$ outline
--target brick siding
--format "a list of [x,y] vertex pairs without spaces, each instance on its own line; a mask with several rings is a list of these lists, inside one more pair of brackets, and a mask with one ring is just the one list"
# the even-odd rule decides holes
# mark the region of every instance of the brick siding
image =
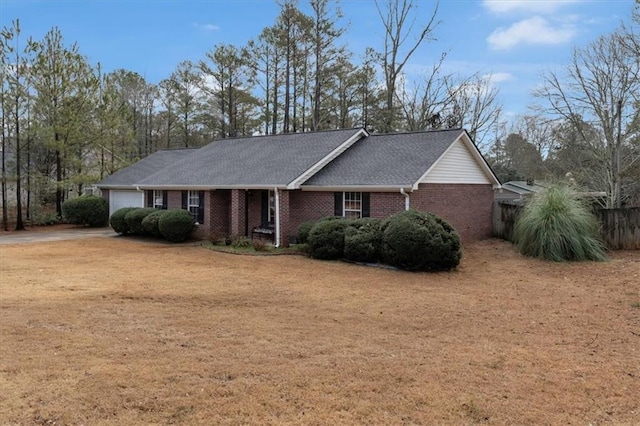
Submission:
[[297,236],[297,229],[304,221],[314,221],[325,217],[334,215],[334,197],[333,192],[305,192],[298,190],[290,191],[289,204],[290,208],[289,219],[288,235],[293,236]]
[[438,215],[451,224],[458,232],[464,242],[472,241],[492,237],[493,190],[491,185],[467,184],[420,184],[418,190],[411,193],[410,198],[411,207]]
[[[418,190],[410,193],[410,204],[412,208],[436,214],[440,216],[456,228],[464,242],[492,237],[492,227],[493,191],[491,185],[461,184],[421,184]],[[250,235],[252,229],[261,225],[262,193],[258,190],[252,190],[247,195],[245,190],[217,190],[205,192],[205,220],[198,235],[216,239],[236,235],[245,235],[247,228]],[[286,246],[296,236],[299,225],[304,222],[317,220],[334,214],[334,192],[311,192],[295,190],[280,192],[281,245]],[[376,218],[384,218],[405,209],[405,197],[398,192],[372,192],[370,198],[370,216]],[[168,208],[182,208],[181,191],[168,191]],[[248,223],[245,224],[245,202],[248,209]],[[104,191],[103,196],[108,197],[108,191]]]
[[167,208],[170,209],[182,209],[182,191],[168,191],[167,194]]
[[204,231],[210,239],[216,241],[229,236],[230,213],[229,209],[230,205],[230,190],[217,190],[205,192],[205,200],[204,223],[202,227]]

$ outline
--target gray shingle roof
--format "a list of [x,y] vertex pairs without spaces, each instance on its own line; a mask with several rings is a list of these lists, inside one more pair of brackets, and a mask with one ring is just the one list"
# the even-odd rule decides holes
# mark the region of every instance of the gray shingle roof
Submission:
[[266,186],[283,186],[289,184],[362,129],[343,130],[243,138],[221,139],[195,151],[172,166],[147,176],[136,183],[141,186],[196,186],[217,187],[234,186],[239,187]]
[[372,135],[352,146],[340,156],[303,184],[305,186],[398,186],[407,187],[413,185],[434,163],[464,131],[459,129],[377,135]]
[[193,149],[174,149],[170,150],[161,150],[154,153],[125,168],[119,170],[100,181],[96,185],[100,187],[123,186],[128,186],[135,185],[141,180],[156,172],[167,168],[196,151]]

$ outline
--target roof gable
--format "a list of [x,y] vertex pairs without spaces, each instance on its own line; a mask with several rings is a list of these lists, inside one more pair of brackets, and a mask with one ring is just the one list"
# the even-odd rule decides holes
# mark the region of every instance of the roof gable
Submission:
[[442,155],[426,172],[419,181],[419,183],[468,184],[497,184],[497,179],[482,157],[476,156],[477,150],[465,133],[463,133],[456,139]]
[[463,129],[448,129],[430,131],[377,135],[372,135],[354,145],[320,172],[306,182],[302,187],[337,187],[341,186],[360,187],[376,187],[411,188],[416,187],[423,180],[426,173],[458,139],[467,134]]

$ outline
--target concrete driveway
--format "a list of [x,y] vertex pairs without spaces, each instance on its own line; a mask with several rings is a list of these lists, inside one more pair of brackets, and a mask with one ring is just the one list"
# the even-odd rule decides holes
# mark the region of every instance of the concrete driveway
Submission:
[[118,235],[110,228],[79,228],[72,228],[41,231],[34,230],[18,231],[7,233],[0,233],[0,245],[30,243],[38,242],[57,241],[80,239],[100,237],[110,237]]

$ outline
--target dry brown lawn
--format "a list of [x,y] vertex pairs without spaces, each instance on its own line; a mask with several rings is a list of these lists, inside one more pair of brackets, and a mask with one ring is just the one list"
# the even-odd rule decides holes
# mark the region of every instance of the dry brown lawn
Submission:
[[461,267],[456,272],[432,274],[408,273],[336,262],[320,262],[297,256],[250,257],[215,252],[196,246],[172,246],[113,237],[71,241],[0,246],[0,424],[475,424],[640,424],[640,252],[617,252],[605,263],[553,264],[521,257],[508,243],[491,240],[467,246]]

